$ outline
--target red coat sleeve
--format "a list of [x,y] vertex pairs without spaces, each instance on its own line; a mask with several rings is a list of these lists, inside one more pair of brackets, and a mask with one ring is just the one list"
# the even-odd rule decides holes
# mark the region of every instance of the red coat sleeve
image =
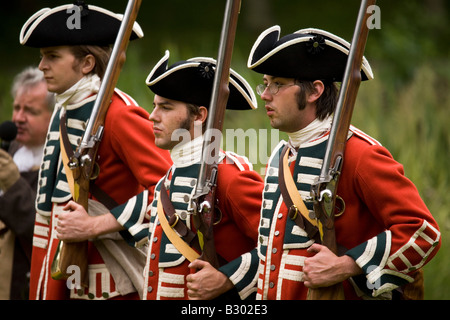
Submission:
[[119,204],[124,202],[144,189],[148,189],[152,195],[156,184],[171,166],[172,162],[168,151],[158,148],[154,142],[153,124],[149,119],[149,115],[146,110],[133,104],[126,105],[116,94],[106,116],[105,125],[105,133],[99,151],[99,162],[101,169],[97,184]]
[[356,136],[350,139],[347,145],[342,175],[337,194],[342,196],[346,204],[346,209],[341,217],[336,218],[336,227],[337,241],[348,249],[347,254],[352,257],[365,272],[369,282],[373,284],[377,295],[388,290],[391,285],[399,285],[404,281],[412,281],[409,275],[415,270],[427,263],[437,252],[441,243],[439,228],[435,220],[422,199],[416,187],[404,174],[403,166],[393,159],[387,149],[378,144],[370,144]]
[[262,192],[264,185],[262,179],[257,172],[253,171],[245,162],[237,163],[239,161],[243,161],[243,158],[233,154],[234,159],[231,162],[229,157],[226,163],[219,165],[218,176],[217,197],[219,201],[219,207],[223,215],[222,221],[214,228],[215,239],[217,250],[228,262],[247,252],[251,251],[256,245],[258,234],[258,230],[262,197]]

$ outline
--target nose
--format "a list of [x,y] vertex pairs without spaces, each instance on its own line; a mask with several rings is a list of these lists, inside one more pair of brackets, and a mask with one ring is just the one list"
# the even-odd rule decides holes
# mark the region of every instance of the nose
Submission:
[[153,122],[158,122],[157,110],[156,106],[151,113],[149,117],[149,120]]
[[18,109],[13,111],[12,121],[18,123],[22,123],[26,122],[26,114],[22,108]]
[[47,65],[43,56],[40,60],[38,67],[39,70],[44,71],[46,68],[47,70]]
[[261,95],[261,99],[265,101],[271,100],[272,98],[272,93],[271,95],[268,85],[264,90]]

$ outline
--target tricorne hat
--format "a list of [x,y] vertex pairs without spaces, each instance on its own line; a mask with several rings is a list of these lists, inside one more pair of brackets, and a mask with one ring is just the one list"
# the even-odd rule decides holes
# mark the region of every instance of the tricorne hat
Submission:
[[[122,21],[123,15],[114,13],[106,9],[97,6],[87,5],[82,1],[77,1],[73,4],[68,4],[59,6],[52,9],[46,8],[40,10],[30,17],[21,29],[19,41],[23,45],[31,47],[39,48],[68,45],[92,45],[105,46],[113,44],[115,41]],[[132,40],[143,37],[143,31],[137,22],[135,22],[133,28],[130,39]]]
[[[256,41],[251,50],[248,61],[248,67],[258,73],[281,77],[294,78],[301,80],[323,80],[335,82],[341,82],[343,78],[347,61],[350,45],[348,42],[333,34],[323,30],[312,28],[303,29],[285,36],[280,39],[280,27],[276,25],[262,32]],[[364,56],[361,71],[362,81],[366,80],[373,79],[371,67]]]
[[[152,92],[160,96],[170,99],[194,104],[200,106],[204,106],[208,108],[210,103],[216,66],[216,60],[206,57],[197,57],[182,61],[177,62],[168,67],[168,61],[170,54],[168,50],[166,50],[164,57],[157,63],[146,79],[146,84]],[[257,101],[253,90],[244,78],[230,68],[229,91],[229,97],[227,103],[227,109],[240,110],[253,109],[257,109]]]

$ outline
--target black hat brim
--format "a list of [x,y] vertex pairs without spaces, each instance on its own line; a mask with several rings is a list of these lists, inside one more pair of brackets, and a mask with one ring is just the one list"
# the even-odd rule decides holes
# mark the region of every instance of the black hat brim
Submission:
[[[338,82],[342,81],[346,66],[350,44],[344,40],[323,30],[311,28],[300,30],[295,33],[279,38],[280,32],[279,26],[275,26],[268,29],[261,34],[255,43],[251,51],[248,62],[248,67],[258,73],[281,77],[294,78],[302,80],[319,80],[334,81]],[[373,75],[370,66],[364,57],[361,72],[362,81],[372,79]]]
[[[152,92],[160,96],[170,99],[194,104],[200,106],[204,106],[208,108],[211,101],[216,61],[212,58],[200,57],[178,62],[168,67],[169,51],[166,51],[165,55],[155,66],[146,79],[146,84]],[[227,109],[238,110],[256,109],[257,105],[256,96],[247,81],[231,68],[230,72],[229,91],[229,97],[227,103]]]
[[[116,14],[100,7],[89,5],[79,13],[78,21],[74,21],[76,12],[72,9],[74,5],[63,5],[52,9],[48,8],[42,9],[29,18],[22,28],[20,35],[20,43],[26,46],[39,48],[68,45],[90,45],[105,46],[113,44],[115,42],[122,20],[122,15]],[[143,33],[138,23],[135,22],[130,40],[137,39],[143,37]]]

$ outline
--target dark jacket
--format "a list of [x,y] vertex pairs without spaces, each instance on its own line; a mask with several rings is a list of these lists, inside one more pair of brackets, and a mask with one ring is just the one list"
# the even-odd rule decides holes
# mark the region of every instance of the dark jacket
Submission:
[[[29,276],[31,256],[32,241],[35,217],[36,216],[35,203],[38,175],[38,167],[31,171],[21,173],[21,178],[0,197],[0,219],[4,228],[0,229],[0,251],[6,250],[5,246],[13,246],[13,261],[0,259],[0,268],[5,268],[12,263],[12,271],[10,279],[0,279],[0,286],[10,285],[10,300],[28,299],[29,283]],[[20,147],[17,143],[13,142],[9,150],[9,154],[13,155]],[[1,241],[7,238],[11,241]],[[8,232],[14,236],[8,236]]]

